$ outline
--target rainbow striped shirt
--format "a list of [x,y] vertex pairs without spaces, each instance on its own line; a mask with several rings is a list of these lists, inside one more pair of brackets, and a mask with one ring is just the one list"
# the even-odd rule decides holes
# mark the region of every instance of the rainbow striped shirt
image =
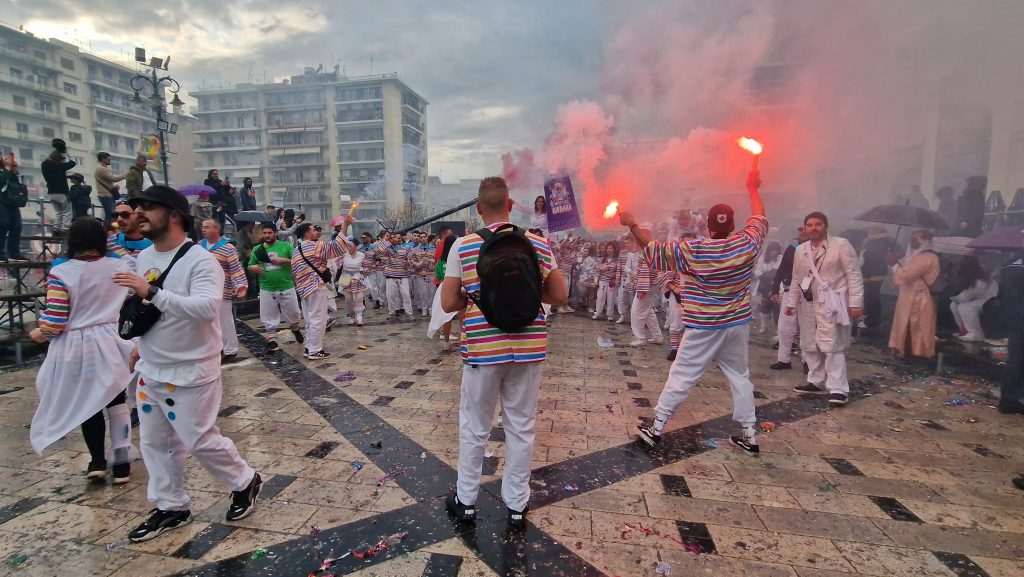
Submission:
[[[520,331],[513,333],[506,332],[490,325],[477,305],[471,299],[466,310],[461,348],[464,364],[475,365],[495,365],[499,364],[539,362],[545,360],[548,332],[544,312],[540,310],[534,322]],[[457,257],[462,267],[461,278],[464,287],[469,294],[477,294],[480,290],[480,281],[476,268],[483,240],[479,235],[472,233],[456,241]],[[542,275],[545,279],[557,266],[551,250],[544,238],[528,233],[526,235],[536,250]],[[505,223],[495,223],[487,227],[493,231]]]
[[403,244],[396,247],[386,240],[382,239],[375,244],[377,257],[382,264],[383,271],[386,278],[409,278],[411,266],[409,257],[411,248],[409,243]]
[[307,264],[307,260],[320,271],[329,270],[327,261],[343,257],[347,252],[350,243],[342,235],[338,235],[334,240],[327,240],[321,239],[316,241],[306,240],[298,241],[291,259],[291,266],[298,298],[304,298],[311,294],[324,284],[319,274]]
[[51,272],[48,276],[45,303],[45,309],[38,319],[38,326],[48,339],[52,339],[63,332],[67,326],[69,318],[70,308],[69,295],[65,284],[61,279]]
[[644,256],[654,269],[681,272],[687,276],[683,292],[683,322],[686,327],[698,329],[720,329],[747,323],[751,317],[749,290],[753,270],[768,228],[768,220],[762,216],[753,216],[747,222],[745,227],[724,239],[700,239],[679,243],[672,242],[664,243],[652,242],[643,249]]
[[202,239],[200,243],[202,247],[212,253],[224,271],[224,284],[222,296],[223,301],[232,301],[235,297],[238,290],[244,288],[248,288],[246,276],[239,260],[237,251],[233,245],[224,238],[210,246],[206,239]]

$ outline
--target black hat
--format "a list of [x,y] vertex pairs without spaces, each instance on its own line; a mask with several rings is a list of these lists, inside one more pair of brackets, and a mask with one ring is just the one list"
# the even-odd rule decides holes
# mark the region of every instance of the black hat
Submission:
[[72,180],[80,182],[84,182],[85,178],[81,173],[73,173],[67,176],[71,180]]
[[67,146],[65,141],[59,138],[54,138],[51,142],[51,146],[59,152],[63,153],[67,151]]
[[165,206],[180,213],[185,227],[185,231],[191,230],[192,220],[189,214],[189,203],[185,196],[176,190],[170,187],[161,185],[154,185],[141,192],[139,196],[127,200],[130,207],[135,208],[144,201],[148,201]]

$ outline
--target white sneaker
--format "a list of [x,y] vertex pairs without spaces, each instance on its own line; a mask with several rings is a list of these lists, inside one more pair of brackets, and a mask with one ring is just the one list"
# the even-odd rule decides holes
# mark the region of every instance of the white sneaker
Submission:
[[599,315],[595,313],[591,318],[593,319],[591,320],[599,320]]
[[664,344],[664,340],[661,338],[657,338],[659,339],[648,339],[647,342],[649,344],[654,344],[659,345]]
[[347,321],[348,326],[349,325],[351,325],[355,324],[355,319],[351,317],[349,317]]
[[648,339],[637,339],[626,345],[629,347],[636,348],[640,348],[648,344]]
[[560,312],[571,313],[577,312],[572,308],[568,306],[567,306],[560,308]]
[[617,324],[623,324],[625,321],[624,317],[621,317],[621,316],[614,322]]

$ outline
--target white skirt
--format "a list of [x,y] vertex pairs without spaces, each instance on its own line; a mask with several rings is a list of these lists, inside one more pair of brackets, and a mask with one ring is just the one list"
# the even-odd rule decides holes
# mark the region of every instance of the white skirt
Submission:
[[441,291],[439,286],[434,295],[431,313],[430,323],[428,327],[427,336],[432,339],[443,326],[446,323],[458,316],[458,311],[450,313],[446,313],[441,306]]
[[128,367],[133,344],[118,337],[115,322],[69,331],[60,335],[50,343],[47,355],[37,375],[36,386],[40,401],[31,425],[30,440],[34,450],[41,454],[44,449],[79,426],[86,420],[101,410],[121,392],[125,390],[132,377]]

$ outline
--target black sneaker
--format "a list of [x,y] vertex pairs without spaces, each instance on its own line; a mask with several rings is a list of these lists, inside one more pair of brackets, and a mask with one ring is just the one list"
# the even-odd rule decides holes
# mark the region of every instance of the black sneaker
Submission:
[[844,394],[840,393],[830,393],[827,400],[830,405],[838,406],[842,406],[848,404],[848,396]]
[[221,359],[221,365],[227,365],[236,363],[241,360],[237,354],[222,354]]
[[1024,490],[1024,475],[1020,475],[1012,480],[1013,485],[1020,490]]
[[661,442],[661,435],[656,434],[653,426],[644,424],[642,424],[637,426],[638,434],[638,438],[649,446],[654,447]]
[[731,444],[751,454],[759,454],[759,446],[756,442],[752,442],[749,438],[744,435],[737,436],[731,436],[730,439]]
[[253,512],[262,486],[262,479],[259,473],[255,473],[253,479],[248,486],[243,491],[232,491],[232,503],[227,511],[226,518],[227,521],[237,521],[245,518]]
[[457,493],[453,491],[448,494],[446,501],[446,510],[459,522],[475,522],[476,518],[476,512],[475,505],[464,505],[458,501]]
[[132,428],[136,428],[140,425],[137,407],[133,407],[130,411],[130,423]]
[[668,361],[673,361],[676,359],[677,355],[677,349],[672,349],[668,354],[666,358],[667,358]]
[[326,325],[325,332],[329,332],[338,319],[335,317],[330,317],[327,322]]
[[808,383],[803,385],[799,386],[793,388],[793,391],[804,394],[824,395],[828,393],[827,390],[812,384]]
[[374,310],[377,310],[382,308],[382,304],[380,300],[376,301],[375,302]]
[[306,356],[307,359],[314,360],[325,359],[331,357],[330,353],[321,350],[317,352],[312,353],[308,353]]
[[87,472],[86,477],[90,480],[101,480],[105,479],[107,466],[105,459],[104,461],[90,461],[87,467]]
[[179,511],[164,511],[157,509],[153,509],[149,518],[135,529],[129,533],[128,539],[132,542],[144,542],[152,539],[167,531],[179,528],[190,523],[193,519],[189,510]]
[[290,329],[295,338],[297,343],[304,343],[304,337],[300,329]]
[[1015,414],[1024,415],[1024,403],[1017,401],[1008,400],[1004,402],[1001,400],[997,407],[998,412],[1004,414]]
[[805,374],[809,373],[809,367],[807,363],[803,361],[802,366],[803,371]]
[[124,463],[120,464],[115,464],[112,466],[113,480],[113,485],[121,485],[130,482],[131,463]]
[[769,368],[772,370],[787,370],[792,369],[792,362],[777,362],[772,364]]
[[268,341],[266,352],[268,354],[277,352],[281,350],[279,345],[276,340]]
[[508,524],[510,528],[517,529],[524,529],[526,526],[526,517],[530,507],[526,506],[523,511],[516,511],[508,507]]

